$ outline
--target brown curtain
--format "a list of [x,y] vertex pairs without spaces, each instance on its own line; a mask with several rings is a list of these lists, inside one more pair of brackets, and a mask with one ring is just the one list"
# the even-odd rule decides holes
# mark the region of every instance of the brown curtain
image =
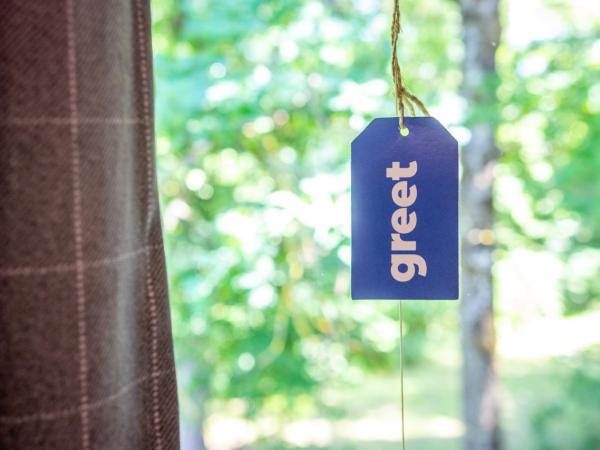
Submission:
[[175,449],[179,448],[176,388],[162,238],[155,177],[149,0],[1,0],[0,5],[0,449],[82,449]]

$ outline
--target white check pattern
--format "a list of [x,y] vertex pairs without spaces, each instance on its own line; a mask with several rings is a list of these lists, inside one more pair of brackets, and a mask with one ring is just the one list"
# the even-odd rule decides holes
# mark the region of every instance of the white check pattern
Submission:
[[155,176],[149,0],[68,0],[44,2],[33,0],[8,0],[0,5],[0,91],[7,94],[0,117],[0,194],[5,200],[0,205],[0,448],[61,450],[140,449],[175,450],[179,446],[176,387],[162,238]]

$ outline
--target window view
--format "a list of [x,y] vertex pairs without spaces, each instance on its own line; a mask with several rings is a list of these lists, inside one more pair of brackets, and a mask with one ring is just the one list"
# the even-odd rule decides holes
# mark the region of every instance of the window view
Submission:
[[[158,172],[166,246],[181,415],[182,447],[187,450],[293,449],[387,450],[401,448],[400,333],[397,301],[350,301],[350,143],[373,118],[395,116],[390,40],[393,1],[366,0],[152,0]],[[600,10],[590,0],[506,0],[496,9],[496,1],[403,0],[398,54],[404,81],[461,145],[461,301],[404,302],[404,380],[407,448],[414,450],[565,450],[600,449],[600,190]]]

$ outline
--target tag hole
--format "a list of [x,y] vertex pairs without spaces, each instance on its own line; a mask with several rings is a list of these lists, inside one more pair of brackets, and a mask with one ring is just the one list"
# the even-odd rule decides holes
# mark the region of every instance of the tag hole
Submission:
[[405,127],[400,129],[400,135],[405,137],[409,135],[409,129]]

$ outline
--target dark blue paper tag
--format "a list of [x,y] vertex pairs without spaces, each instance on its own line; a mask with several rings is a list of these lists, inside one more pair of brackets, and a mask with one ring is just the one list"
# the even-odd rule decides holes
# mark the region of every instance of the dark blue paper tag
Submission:
[[351,166],[352,246],[352,299],[458,299],[458,143],[438,121],[430,117],[405,118],[405,124],[409,131],[407,136],[400,136],[398,118],[376,118],[352,143]]

